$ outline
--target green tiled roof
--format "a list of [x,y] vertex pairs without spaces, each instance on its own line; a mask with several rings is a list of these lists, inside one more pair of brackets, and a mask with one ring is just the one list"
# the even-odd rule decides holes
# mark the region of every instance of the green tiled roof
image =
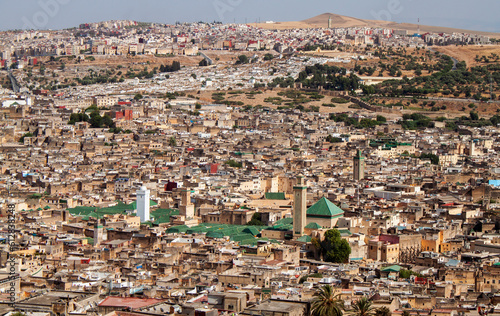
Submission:
[[340,229],[338,230],[340,234],[342,237],[347,236],[349,236],[353,234],[347,229]]
[[312,229],[320,229],[323,227],[318,224],[314,222],[312,222],[310,223],[309,224],[305,226],[305,228]]
[[275,222],[275,225],[285,225],[292,224],[293,220],[292,218],[285,218],[281,219]]
[[167,229],[166,233],[183,233],[185,232],[190,228],[185,225],[180,225],[178,226],[173,226]]
[[302,242],[311,242],[312,238],[310,236],[304,235],[306,236],[303,236],[297,239],[297,241]]
[[221,231],[210,231],[206,233],[206,237],[211,238],[222,238],[224,237],[224,233]]
[[397,265],[394,265],[386,267],[382,269],[380,270],[386,272],[400,272],[401,268],[401,266]]
[[307,209],[307,213],[306,211],[307,216],[312,216],[312,217],[316,216],[321,217],[341,217],[344,213],[345,212],[341,209],[324,197],[323,197],[313,205]]
[[284,192],[266,192],[265,194],[265,198],[269,200],[284,200],[286,199],[285,194]]
[[151,211],[151,217],[154,218],[154,224],[158,225],[164,223],[169,223],[170,221],[170,217],[173,215],[179,215],[179,210],[175,209],[158,209]]
[[260,233],[258,229],[254,227],[248,227],[246,228],[241,232],[245,233],[249,233],[253,235],[253,236],[257,236]]

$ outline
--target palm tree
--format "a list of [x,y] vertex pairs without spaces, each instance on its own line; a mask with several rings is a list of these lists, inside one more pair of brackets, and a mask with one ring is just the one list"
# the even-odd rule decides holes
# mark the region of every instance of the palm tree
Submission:
[[352,307],[352,311],[349,313],[353,316],[375,316],[375,309],[372,305],[372,302],[366,297],[362,297],[362,298],[358,300],[354,303]]
[[311,306],[312,312],[312,316],[342,316],[343,303],[339,296],[334,294],[334,290],[332,286],[326,285],[321,288],[314,294],[314,298]]
[[377,308],[375,311],[375,316],[391,316],[392,314],[389,308],[385,306],[384,306]]

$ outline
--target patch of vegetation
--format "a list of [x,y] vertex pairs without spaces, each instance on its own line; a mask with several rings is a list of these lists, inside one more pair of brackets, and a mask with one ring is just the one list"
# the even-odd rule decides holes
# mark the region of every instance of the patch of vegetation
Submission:
[[236,162],[236,161],[231,159],[231,160],[226,161],[225,164],[229,166],[229,167],[236,168],[240,168],[242,167],[242,163],[240,162]]
[[430,128],[434,127],[434,123],[433,122],[430,118],[419,113],[415,113],[411,114],[404,114],[403,116],[403,120],[399,121],[398,123],[405,129],[412,130]]

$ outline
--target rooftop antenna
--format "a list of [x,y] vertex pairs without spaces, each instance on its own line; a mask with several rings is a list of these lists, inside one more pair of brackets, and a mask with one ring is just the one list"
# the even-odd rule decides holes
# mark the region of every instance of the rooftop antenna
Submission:
[[420,20],[418,17],[418,33],[420,36]]

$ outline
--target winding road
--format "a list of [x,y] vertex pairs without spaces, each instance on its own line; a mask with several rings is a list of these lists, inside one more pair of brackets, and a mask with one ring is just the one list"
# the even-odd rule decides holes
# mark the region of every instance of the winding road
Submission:
[[456,71],[457,69],[457,65],[459,61],[456,59],[450,56],[443,53],[437,51],[429,47],[427,47],[428,50],[432,52],[437,53],[441,55],[444,55],[450,57],[452,59],[453,63],[452,71]]

